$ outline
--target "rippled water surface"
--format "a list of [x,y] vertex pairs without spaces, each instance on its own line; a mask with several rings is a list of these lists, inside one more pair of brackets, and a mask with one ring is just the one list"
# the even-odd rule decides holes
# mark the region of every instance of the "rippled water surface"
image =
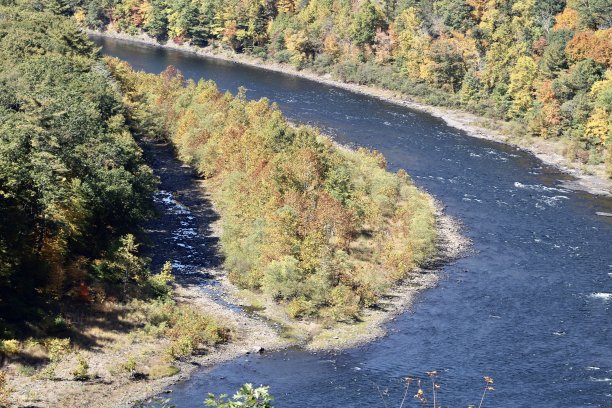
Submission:
[[[246,87],[248,98],[266,97],[277,103],[289,119],[318,125],[344,145],[374,147],[385,155],[392,170],[405,167],[417,183],[444,202],[447,212],[465,224],[465,233],[473,240],[474,253],[444,268],[440,286],[423,294],[413,309],[389,324],[390,335],[369,345],[337,354],[324,353],[314,354],[296,350],[245,357],[214,368],[200,371],[191,380],[175,385],[170,399],[180,407],[200,407],[207,392],[230,392],[246,381],[270,385],[279,407],[353,407],[383,406],[375,384],[389,397],[389,406],[397,406],[402,394],[401,377],[438,369],[442,383],[441,398],[444,406],[464,406],[478,402],[484,374],[495,378],[495,390],[487,398],[487,406],[510,407],[551,407],[612,406],[612,314],[612,219],[596,215],[596,211],[612,213],[612,200],[562,188],[560,182],[569,178],[525,153],[501,144],[472,138],[431,116],[311,81],[224,62],[200,58],[190,54],[119,41],[98,39],[104,53],[126,60],[139,69],[157,73],[170,64],[179,68],[187,78],[216,80],[220,88],[235,92],[240,85]],[[160,192],[160,200],[168,199],[167,192]],[[195,227],[187,225],[185,235]],[[194,259],[206,266],[208,261]]]

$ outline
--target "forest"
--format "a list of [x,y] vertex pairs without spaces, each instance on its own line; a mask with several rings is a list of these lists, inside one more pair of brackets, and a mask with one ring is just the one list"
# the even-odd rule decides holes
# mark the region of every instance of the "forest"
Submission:
[[343,81],[374,85],[411,95],[426,103],[456,107],[515,124],[515,134],[562,141],[564,153],[572,162],[595,164],[606,163],[608,175],[612,175],[612,3],[607,0],[343,0],[262,0],[256,1],[234,0],[85,0],[71,10],[81,23],[93,29],[109,29],[133,34],[144,33],[161,41],[220,47],[332,76]]
[[405,171],[389,173],[382,154],[364,149],[353,151],[337,146],[316,129],[289,123],[276,106],[265,99],[247,102],[243,90],[236,95],[220,92],[212,81],[188,82],[172,66],[159,76],[135,72],[126,64],[112,59],[103,60],[73,20],[58,15],[70,11],[54,2],[24,2],[14,7],[3,6],[0,16],[0,97],[2,112],[0,116],[0,215],[0,307],[4,339],[37,333],[57,319],[60,304],[85,297],[88,301],[110,297],[125,301],[134,297],[166,295],[167,270],[162,282],[150,273],[147,259],[140,256],[138,242],[144,223],[154,218],[152,199],[158,183],[139,146],[143,139],[170,141],[179,156],[206,178],[222,222],[221,247],[231,282],[280,302],[291,317],[323,317],[331,321],[355,319],[363,308],[374,305],[380,295],[434,255],[437,238],[433,202],[427,194],[416,188]]
[[[112,340],[119,332],[132,337],[145,326],[155,334],[140,333],[141,341],[158,354],[176,358],[189,354],[201,344],[213,344],[227,340],[229,333],[211,317],[174,301],[170,285],[174,281],[170,262],[158,273],[151,273],[148,259],[142,255],[140,238],[146,221],[154,219],[153,194],[157,189],[157,178],[145,161],[140,144],[144,125],[131,120],[116,83],[93,45],[72,20],[25,5],[0,8],[0,361],[16,361],[28,372],[53,379],[58,366],[76,364],[74,379],[89,379],[88,362],[80,353],[99,343],[109,346],[108,356],[118,352]],[[0,407],[6,403],[5,371],[0,371]],[[165,362],[159,370],[169,370]]]
[[253,290],[281,303],[291,317],[320,317],[331,321],[356,319],[362,308],[374,305],[380,295],[434,255],[437,235],[432,198],[417,188],[403,169],[396,174],[386,171],[386,161],[380,153],[363,149],[354,151],[338,147],[314,128],[289,124],[275,105],[266,100],[247,101],[242,90],[237,96],[220,92],[211,81],[188,82],[172,66],[158,76],[134,71],[126,63],[110,58],[106,63],[122,87],[131,115],[148,124],[151,135],[162,135],[174,144],[180,157],[195,168],[205,177],[215,205],[221,216],[221,246],[230,280],[240,287]]
[[108,73],[97,57],[97,51],[77,26],[67,19],[27,9],[3,7],[0,11],[0,320],[3,337],[14,335],[13,327],[24,328],[27,321],[54,319],[52,303],[74,295],[80,284],[94,287],[134,282],[146,276],[146,262],[138,257],[134,236],[144,221],[153,217],[152,194],[156,187],[156,179],[147,165],[128,125],[120,96],[108,77]]
[[[172,288],[174,280],[171,263],[167,261],[161,271],[152,272],[142,250],[145,224],[155,218],[153,199],[159,181],[147,163],[140,145],[146,124],[131,119],[116,82],[100,57],[97,49],[72,19],[58,15],[54,9],[26,1],[0,8],[0,407],[21,406],[41,403],[45,406],[75,406],[67,387],[57,387],[58,380],[68,384],[89,384],[88,390],[77,397],[79,406],[100,397],[94,391],[97,385],[106,394],[105,384],[128,386],[136,378],[156,379],[174,375],[180,371],[175,362],[205,347],[228,341],[231,335],[228,326],[217,323],[216,316],[176,300]],[[54,392],[40,391],[50,383]]]

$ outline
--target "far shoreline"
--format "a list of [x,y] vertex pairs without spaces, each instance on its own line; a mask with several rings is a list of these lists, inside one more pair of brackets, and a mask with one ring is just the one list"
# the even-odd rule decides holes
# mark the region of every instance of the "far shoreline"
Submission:
[[408,95],[400,95],[396,92],[376,87],[345,82],[331,78],[330,74],[321,75],[307,70],[298,70],[286,64],[265,61],[258,58],[210,47],[203,48],[186,44],[181,45],[170,41],[161,43],[145,34],[134,35],[108,30],[103,31],[85,30],[88,36],[117,39],[124,41],[143,44],[186,52],[209,58],[225,61],[293,76],[375,98],[386,102],[416,110],[441,119],[449,126],[462,131],[472,137],[503,143],[532,154],[544,163],[554,167],[563,173],[571,176],[576,179],[561,182],[563,187],[596,195],[612,197],[612,181],[606,177],[601,165],[586,169],[576,168],[577,163],[573,163],[559,153],[560,143],[555,141],[532,138],[527,143],[516,140],[501,131],[486,127],[486,125],[499,126],[506,122],[480,116],[464,111],[424,104],[410,99]]

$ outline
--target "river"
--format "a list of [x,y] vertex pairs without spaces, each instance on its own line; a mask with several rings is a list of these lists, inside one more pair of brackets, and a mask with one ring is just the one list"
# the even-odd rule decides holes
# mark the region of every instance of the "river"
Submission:
[[[463,222],[465,234],[473,241],[473,253],[443,268],[439,286],[422,294],[412,309],[388,324],[389,335],[371,344],[339,353],[310,353],[297,349],[247,356],[197,373],[187,381],[175,384],[169,397],[179,407],[201,407],[207,393],[231,393],[245,382],[269,385],[279,407],[347,407],[384,406],[376,385],[388,399],[389,407],[398,407],[403,390],[402,376],[423,376],[426,371],[438,370],[441,385],[440,398],[443,406],[457,407],[479,402],[485,374],[495,379],[495,389],[487,397],[485,406],[508,407],[612,407],[612,218],[596,215],[596,211],[612,213],[612,199],[563,188],[561,182],[570,178],[527,153],[499,143],[473,138],[429,115],[307,80],[177,51],[111,39],[96,39],[105,54],[116,56],[145,71],[157,73],[174,64],[187,78],[215,80],[221,89],[235,92],[240,85],[246,87],[248,99],[266,97],[278,104],[289,120],[317,125],[343,145],[373,147],[385,155],[392,171],[404,167],[419,185],[442,201],[448,214]],[[412,397],[410,406],[418,406]]]

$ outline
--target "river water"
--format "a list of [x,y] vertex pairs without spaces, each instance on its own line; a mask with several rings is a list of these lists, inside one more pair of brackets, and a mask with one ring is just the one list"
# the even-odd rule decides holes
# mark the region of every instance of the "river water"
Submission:
[[[412,309],[389,324],[389,335],[373,343],[340,353],[310,353],[297,349],[255,356],[251,354],[211,369],[203,369],[172,388],[171,401],[179,407],[201,407],[207,393],[231,392],[245,382],[269,385],[279,407],[347,407],[384,406],[376,386],[388,400],[389,407],[398,407],[403,391],[401,376],[422,376],[426,371],[437,370],[441,384],[440,397],[443,406],[457,407],[479,402],[484,374],[495,378],[495,389],[487,396],[485,406],[508,407],[612,407],[612,218],[596,215],[596,211],[612,213],[612,199],[564,189],[560,183],[570,177],[515,148],[471,137],[426,114],[311,81],[226,62],[206,59],[191,54],[121,41],[98,38],[104,53],[130,62],[135,68],[157,73],[174,64],[187,78],[215,80],[220,88],[235,92],[240,85],[246,87],[248,99],[266,97],[277,103],[290,120],[317,125],[343,145],[372,147],[385,154],[391,170],[405,168],[417,183],[443,202],[448,213],[461,221],[473,243],[473,253],[443,268],[440,286],[422,294]],[[412,388],[407,406],[417,406]]]

